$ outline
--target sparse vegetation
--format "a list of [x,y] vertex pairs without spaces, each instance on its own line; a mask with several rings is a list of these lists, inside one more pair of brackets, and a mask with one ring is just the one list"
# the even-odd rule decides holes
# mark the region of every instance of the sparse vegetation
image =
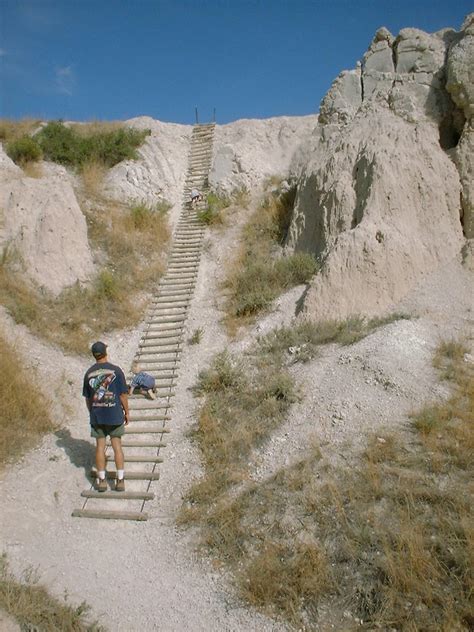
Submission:
[[[386,434],[370,437],[364,455],[347,467],[329,465],[316,444],[308,448],[305,457],[257,484],[249,480],[255,446],[265,440],[284,417],[295,392],[287,390],[281,350],[289,343],[316,345],[320,334],[307,324],[292,337],[288,330],[262,340],[256,356],[241,363],[225,354],[217,357],[209,370],[201,374],[197,390],[205,398],[199,413],[199,427],[194,435],[203,454],[204,476],[191,488],[180,515],[180,522],[200,525],[203,545],[213,553],[216,563],[225,564],[233,572],[239,592],[246,600],[271,614],[284,616],[298,629],[314,629],[321,606],[332,612],[350,611],[352,619],[345,620],[346,630],[364,623],[367,629],[446,630],[470,630],[473,624],[472,577],[473,510],[469,495],[473,459],[474,369],[463,358],[458,346],[442,346],[438,351],[451,365],[453,396],[447,401],[424,410],[413,418],[414,438]],[[287,394],[273,399],[267,409],[260,391],[261,372],[278,373],[279,392]]]
[[3,409],[0,418],[0,430],[2,437],[0,444],[0,467],[13,460],[25,452],[40,439],[43,434],[54,429],[54,425],[50,416],[49,407],[44,395],[35,383],[34,370],[25,368],[16,355],[15,350],[4,337],[0,335],[0,344],[2,351],[0,355],[0,374],[4,377],[0,382],[0,395]]
[[250,201],[250,193],[248,189],[244,186],[242,186],[233,190],[231,196],[232,203],[242,208],[247,208]]
[[188,339],[188,344],[193,345],[199,344],[201,342],[204,331],[202,328],[197,328]]
[[8,144],[25,136],[30,136],[38,127],[41,121],[38,119],[29,118],[17,119],[0,119],[0,142]]
[[450,340],[440,343],[433,359],[433,366],[439,370],[443,379],[452,380],[456,377],[454,369],[456,363],[462,360],[467,349],[464,343],[454,340]]
[[199,412],[199,426],[192,434],[202,452],[206,472],[204,478],[193,486],[187,497],[187,508],[183,511],[182,520],[201,518],[220,494],[225,492],[232,486],[248,478],[249,457],[255,446],[260,444],[283,419],[290,405],[297,398],[292,378],[275,364],[258,365],[249,359],[239,363],[230,354],[222,353],[217,356],[209,369],[200,373],[196,392],[206,398]]
[[278,246],[283,240],[283,228],[287,221],[282,220],[282,202],[271,196],[266,198],[259,208],[254,213],[244,229],[242,247],[238,258],[230,264],[225,285],[228,294],[227,309],[227,325],[231,331],[235,326],[267,308],[281,292],[295,285],[307,282],[317,271],[317,263],[313,256],[307,253],[297,253],[287,256],[282,256]]
[[0,559],[0,608],[14,618],[23,630],[47,632],[105,632],[105,628],[94,622],[89,622],[90,607],[84,602],[75,607],[67,603],[67,594],[62,601],[49,594],[45,587],[39,583],[38,573],[31,569],[25,571],[20,582],[15,578],[9,569],[5,554]]
[[361,317],[352,317],[342,321],[324,321],[314,322],[306,321],[287,327],[276,328],[259,340],[260,349],[263,354],[276,356],[279,362],[282,358],[290,349],[290,355],[292,362],[301,361],[305,362],[315,357],[319,345],[331,343],[337,343],[343,345],[349,345],[359,341],[380,327],[401,319],[410,319],[409,315],[402,313],[395,312],[381,318],[365,319]]
[[85,288],[79,284],[65,290],[56,298],[47,295],[31,283],[26,282],[18,270],[18,261],[6,254],[0,264],[0,292],[3,303],[17,323],[25,324],[33,332],[59,345],[67,351],[85,353],[91,339],[111,329],[128,326],[136,322],[141,313],[139,295],[143,289],[158,281],[164,269],[164,254],[169,236],[165,209],[167,204],[161,204],[158,209],[145,207],[138,212],[135,207],[130,208],[111,205],[101,212],[95,209],[85,211],[89,229],[89,238],[96,251],[102,253],[102,266],[93,282]]
[[201,222],[207,225],[211,225],[222,224],[223,220],[222,211],[230,205],[231,200],[225,196],[221,196],[211,191],[207,196],[207,205],[205,209],[198,212],[198,216]]

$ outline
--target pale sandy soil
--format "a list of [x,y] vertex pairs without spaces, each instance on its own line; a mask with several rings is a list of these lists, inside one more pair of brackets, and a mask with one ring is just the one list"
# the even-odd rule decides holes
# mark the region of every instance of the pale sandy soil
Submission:
[[[201,344],[185,347],[169,438],[161,470],[161,479],[152,486],[157,498],[147,506],[151,519],[145,523],[82,520],[70,517],[73,509],[79,506],[79,498],[93,454],[86,412],[81,395],[82,376],[90,361],[68,355],[39,341],[0,312],[0,326],[14,340],[26,366],[36,366],[44,389],[56,403],[54,413],[62,428],[1,474],[0,489],[2,500],[0,548],[7,553],[16,574],[29,565],[38,567],[47,586],[60,597],[66,590],[72,602],[86,600],[99,620],[111,631],[217,631],[282,630],[286,627],[246,607],[237,599],[228,580],[214,567],[211,561],[196,550],[195,534],[177,529],[175,520],[182,496],[201,471],[198,453],[185,434],[195,421],[196,402],[189,389],[195,382],[198,371],[206,366],[214,353],[227,347],[237,351],[251,346],[257,335],[280,323],[292,321],[298,299],[305,288],[298,287],[279,299],[272,314],[262,319],[246,335],[230,345],[223,327],[219,284],[225,263],[234,254],[244,214],[239,213],[226,228],[210,232],[187,325],[189,336],[198,326],[204,330]],[[432,352],[441,340],[464,336],[472,350],[473,315],[472,278],[457,260],[427,278],[396,308],[419,316],[415,318],[392,323],[351,347],[326,346],[315,361],[292,368],[301,390],[301,400],[292,407],[288,420],[257,456],[256,478],[262,478],[298,457],[310,438],[316,438],[328,460],[347,459],[362,446],[366,433],[403,429],[410,411],[424,402],[448,395],[446,386],[440,383],[431,365]],[[141,332],[126,331],[106,337],[112,361],[129,366]]]

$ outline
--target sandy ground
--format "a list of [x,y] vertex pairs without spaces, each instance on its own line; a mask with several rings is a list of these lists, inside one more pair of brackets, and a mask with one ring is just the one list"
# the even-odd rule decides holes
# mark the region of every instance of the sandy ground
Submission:
[[[274,311],[236,342],[229,344],[222,323],[222,302],[218,288],[225,264],[234,253],[244,213],[233,218],[226,229],[213,230],[207,240],[188,322],[188,338],[197,327],[204,331],[199,345],[185,345],[168,444],[163,454],[160,480],[152,485],[157,497],[146,506],[151,519],[144,523],[85,520],[71,518],[71,511],[80,505],[80,497],[93,456],[86,411],[81,395],[82,377],[89,360],[68,356],[36,339],[1,311],[0,325],[14,341],[27,366],[36,366],[43,385],[55,401],[54,414],[62,428],[1,474],[0,491],[2,502],[0,548],[7,553],[15,573],[30,565],[37,567],[49,589],[60,597],[66,590],[72,602],[86,600],[101,623],[112,631],[218,631],[282,630],[286,627],[246,607],[236,597],[229,582],[197,548],[193,533],[177,529],[175,519],[184,493],[201,471],[198,453],[185,435],[195,420],[195,401],[190,390],[200,369],[205,367],[214,353],[227,347],[238,350],[251,346],[256,336],[283,322],[291,322],[303,288],[295,288],[277,301]],[[464,337],[472,349],[473,319],[472,277],[457,259],[427,278],[397,308],[418,317],[392,323],[351,347],[326,346],[315,361],[292,368],[301,390],[301,400],[293,406],[288,419],[259,454],[255,478],[262,478],[298,457],[310,438],[317,438],[328,460],[345,459],[361,447],[367,433],[403,429],[409,412],[423,403],[449,394],[431,366],[432,352],[441,340]],[[141,333],[139,329],[107,336],[111,361],[129,367]]]

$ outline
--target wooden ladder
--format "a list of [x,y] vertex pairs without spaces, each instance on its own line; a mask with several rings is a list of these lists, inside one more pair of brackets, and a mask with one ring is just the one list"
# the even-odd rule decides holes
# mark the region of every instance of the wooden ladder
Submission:
[[[182,210],[175,230],[166,273],[161,279],[146,318],[145,331],[139,343],[135,358],[142,369],[155,377],[157,390],[156,400],[148,400],[140,395],[133,395],[129,398],[130,418],[122,443],[125,455],[126,492],[113,491],[97,492],[94,487],[95,471],[91,471],[91,485],[80,494],[83,499],[82,507],[74,510],[72,517],[146,521],[149,515],[145,510],[146,502],[153,499],[152,485],[159,477],[158,465],[162,462],[162,449],[166,447],[165,437],[170,432],[169,423],[172,418],[172,402],[178,377],[180,359],[184,338],[184,328],[198,273],[204,232],[204,227],[197,214],[205,207],[208,188],[208,178],[212,160],[214,124],[197,125],[193,128]],[[190,194],[192,188],[198,189],[203,195],[203,199],[195,207],[191,207]],[[113,463],[113,453],[109,444],[106,451],[107,462]],[[114,480],[116,476],[115,470],[107,469],[107,479]]]

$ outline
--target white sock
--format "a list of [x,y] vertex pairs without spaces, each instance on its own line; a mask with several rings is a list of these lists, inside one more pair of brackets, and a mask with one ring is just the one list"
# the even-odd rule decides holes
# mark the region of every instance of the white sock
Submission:
[[122,469],[118,469],[117,472],[117,476],[118,480],[122,480],[124,477],[124,470]]
[[97,472],[99,480],[105,480],[106,474],[105,470],[101,470]]

